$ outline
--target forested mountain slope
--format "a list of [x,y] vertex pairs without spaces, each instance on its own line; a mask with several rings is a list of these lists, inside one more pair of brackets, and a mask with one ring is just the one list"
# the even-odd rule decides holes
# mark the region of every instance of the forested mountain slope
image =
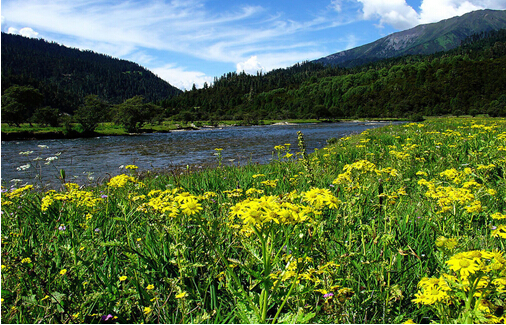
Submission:
[[472,35],[506,28],[506,11],[502,10],[478,10],[461,16],[448,19],[436,23],[420,25],[407,30],[391,34],[374,42],[348,50],[336,53],[315,61],[328,65],[337,65],[343,67],[352,67],[383,59],[406,55],[421,54],[431,54],[442,51],[453,49],[461,45],[461,42]]
[[182,92],[140,65],[129,61],[117,59],[90,51],[82,51],[40,39],[32,39],[10,34],[1,33],[1,55],[2,93],[12,85],[29,86],[39,89],[44,97],[43,105],[54,107],[66,112],[72,112],[82,103],[85,96],[93,94],[112,104],[120,103],[129,98],[139,95],[143,96],[147,101],[158,101]]
[[162,102],[168,116],[188,120],[221,119],[234,119],[252,123],[261,119],[377,117],[409,117],[414,114],[435,115],[453,114],[457,115],[487,113],[493,116],[506,116],[506,29],[472,35],[459,48],[429,55],[413,55],[383,60],[350,69],[344,69],[312,62],[298,64],[293,67],[255,76],[243,74],[230,73],[216,80],[213,86],[187,92]]

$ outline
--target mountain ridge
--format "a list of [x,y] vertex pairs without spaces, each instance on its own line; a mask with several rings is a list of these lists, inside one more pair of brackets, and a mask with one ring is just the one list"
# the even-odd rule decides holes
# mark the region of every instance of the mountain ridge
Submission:
[[423,55],[431,54],[442,51],[446,51],[458,47],[463,40],[472,35],[484,32],[506,28],[506,10],[495,10],[485,9],[472,12],[459,16],[443,20],[439,22],[419,25],[410,29],[390,34],[373,42],[347,50],[335,53],[313,61],[327,65],[336,65],[347,68],[352,67],[379,60],[384,59],[412,54]]

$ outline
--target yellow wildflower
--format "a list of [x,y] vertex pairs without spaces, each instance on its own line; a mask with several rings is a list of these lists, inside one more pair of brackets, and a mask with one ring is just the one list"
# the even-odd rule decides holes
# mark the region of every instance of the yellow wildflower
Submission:
[[476,258],[466,258],[458,254],[453,256],[451,259],[445,262],[450,265],[450,269],[454,271],[459,271],[460,275],[462,279],[467,279],[469,275],[474,273],[480,269],[480,267]]
[[497,212],[493,214],[492,213],[491,218],[494,219],[498,220],[502,219],[506,219],[506,214],[503,214],[499,212]]
[[180,206],[181,209],[184,214],[188,215],[192,215],[197,213],[201,210],[203,209],[196,199],[191,199],[189,200]]
[[28,257],[23,259],[22,258],[21,263],[25,264],[32,263],[32,262],[31,258]]
[[182,292],[178,294],[175,296],[178,300],[179,299],[186,297],[188,294],[186,292]]
[[498,225],[496,229],[492,231],[491,236],[493,237],[497,237],[506,238],[506,226],[504,225]]
[[113,177],[107,184],[108,186],[113,187],[119,188],[123,187],[129,182],[135,183],[136,181],[136,179],[134,177],[123,174],[120,174],[120,175]]

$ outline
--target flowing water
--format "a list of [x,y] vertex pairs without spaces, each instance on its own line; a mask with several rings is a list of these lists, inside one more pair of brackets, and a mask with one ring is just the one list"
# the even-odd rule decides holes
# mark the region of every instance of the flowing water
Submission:
[[297,131],[303,132],[308,152],[312,152],[316,148],[322,148],[327,145],[326,141],[331,138],[339,138],[355,133],[359,133],[367,129],[384,126],[392,122],[373,122],[361,123],[347,122],[345,123],[332,123],[210,128],[198,130],[124,136],[106,136],[94,138],[14,141],[2,141],[1,150],[1,177],[3,186],[11,186],[17,183],[27,183],[44,186],[55,187],[58,182],[59,169],[65,170],[66,180],[81,184],[96,183],[115,175],[125,172],[120,166],[133,164],[138,166],[141,171],[191,166],[195,167],[212,165],[218,163],[214,148],[221,148],[223,164],[267,163],[273,158],[274,146],[290,143],[292,152],[297,152]]

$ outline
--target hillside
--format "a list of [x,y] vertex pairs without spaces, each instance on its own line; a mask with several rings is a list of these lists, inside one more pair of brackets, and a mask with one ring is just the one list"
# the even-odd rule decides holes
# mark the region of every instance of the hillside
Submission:
[[61,111],[71,113],[81,104],[84,97],[91,94],[96,95],[113,105],[140,94],[149,102],[158,101],[177,94],[181,91],[155,75],[150,71],[135,63],[129,61],[117,59],[90,51],[83,51],[43,40],[26,38],[21,36],[1,33],[1,55],[2,95],[6,89],[15,84],[31,86],[40,90],[44,97],[44,105],[59,108]]
[[452,18],[435,23],[420,25],[411,29],[391,34],[374,42],[348,50],[336,53],[315,61],[327,65],[336,65],[342,67],[352,67],[383,59],[407,55],[419,54],[424,55],[432,54],[437,52],[450,50],[459,46],[463,40],[472,35],[506,28],[506,11],[496,10],[479,10],[457,17]]
[[395,117],[410,117],[416,114],[435,115],[489,114],[493,116],[506,116],[506,69],[506,29],[473,35],[464,40],[461,46],[452,50],[428,55],[414,55],[385,59],[361,66],[346,69],[314,62],[306,62],[292,67],[254,76],[243,74],[230,73],[216,80],[212,87],[187,92],[162,102],[167,115],[177,120],[212,120],[229,119],[240,120],[246,124],[264,119],[318,118]]
[[[121,120],[123,113],[112,105],[131,99],[140,105],[141,100],[132,98],[141,94],[148,102],[156,103],[153,115],[139,106],[144,120],[162,121],[165,117],[177,121],[205,121],[235,120],[245,124],[254,124],[265,119],[330,119],[368,117],[391,118],[408,118],[418,115],[439,115],[488,114],[492,116],[506,116],[506,49],[506,29],[494,30],[506,20],[501,18],[505,12],[484,10],[423,27],[425,35],[409,46],[397,46],[399,53],[411,53],[382,59],[356,59],[353,67],[346,68],[317,61],[298,63],[291,67],[253,75],[231,72],[215,79],[212,86],[181,92],[137,64],[88,51],[82,51],[43,41],[2,34],[2,105],[7,104],[14,118],[20,108],[32,106],[29,101],[37,102],[37,98],[27,99],[23,96],[4,95],[4,91],[12,85],[29,85],[39,90],[43,100],[37,112],[29,111],[23,119],[12,118],[11,124],[30,122],[41,123],[43,115],[56,116],[52,124],[63,122],[51,108],[71,114],[75,121],[79,120],[78,107],[83,107],[84,97],[90,94],[98,95],[105,103],[100,117],[94,116],[94,123]],[[460,30],[458,47],[429,54],[425,52],[429,43],[455,35]],[[6,105],[2,117],[6,117]],[[8,102],[11,97],[18,100]],[[481,31],[474,34],[470,31]]]

